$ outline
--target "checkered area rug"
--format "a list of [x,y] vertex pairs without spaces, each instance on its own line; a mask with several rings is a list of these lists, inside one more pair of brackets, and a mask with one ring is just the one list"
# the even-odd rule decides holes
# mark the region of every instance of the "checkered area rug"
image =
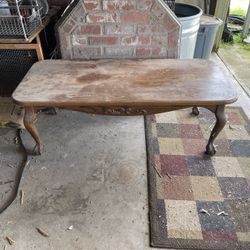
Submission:
[[190,114],[190,109],[150,116],[146,118],[146,131],[148,155],[149,181],[150,222],[151,234],[151,245],[157,247],[193,249],[250,249],[250,123],[240,108],[228,108],[226,112],[228,119],[227,125],[215,141],[217,145],[217,154],[212,157],[204,154],[206,144],[215,120],[214,115],[209,111],[201,108],[200,115],[196,117]]

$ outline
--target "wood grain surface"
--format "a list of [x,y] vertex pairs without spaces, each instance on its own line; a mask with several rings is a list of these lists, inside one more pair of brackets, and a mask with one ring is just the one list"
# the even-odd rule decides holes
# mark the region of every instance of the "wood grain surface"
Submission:
[[143,106],[156,107],[162,107],[170,105],[182,106],[195,105],[199,106],[206,105],[215,105],[232,103],[237,100],[237,94],[228,74],[228,73],[217,64],[207,60],[198,59],[186,60],[164,59],[148,59],[146,60],[115,60],[81,61],[47,60],[38,62],[34,64],[14,93],[13,96],[14,101],[24,106],[53,106],[57,107],[78,106],[91,107],[100,106],[104,107],[112,106],[145,107]]

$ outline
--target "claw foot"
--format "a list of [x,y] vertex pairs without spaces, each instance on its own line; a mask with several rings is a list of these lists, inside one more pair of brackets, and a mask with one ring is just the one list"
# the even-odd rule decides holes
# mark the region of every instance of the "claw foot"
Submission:
[[198,107],[193,107],[192,110],[192,115],[198,116],[199,115],[199,111]]
[[204,152],[208,155],[212,156],[216,154],[216,149],[213,144],[208,144],[206,147],[206,152]]

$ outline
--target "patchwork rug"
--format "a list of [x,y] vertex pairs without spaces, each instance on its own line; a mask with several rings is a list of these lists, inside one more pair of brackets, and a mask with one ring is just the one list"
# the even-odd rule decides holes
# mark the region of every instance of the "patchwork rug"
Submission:
[[146,118],[146,130],[148,157],[149,179],[150,224],[151,234],[151,245],[156,247],[194,249],[250,249],[250,123],[241,108],[229,108],[225,111],[229,120],[224,129],[215,141],[217,145],[217,153],[212,158],[204,154],[206,143],[215,121],[214,114],[202,108],[198,117],[191,115],[191,109],[150,116]]

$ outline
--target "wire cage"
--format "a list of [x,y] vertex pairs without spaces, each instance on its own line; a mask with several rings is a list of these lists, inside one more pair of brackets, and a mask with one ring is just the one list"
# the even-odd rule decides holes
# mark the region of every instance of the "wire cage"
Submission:
[[33,64],[38,61],[36,50],[11,49],[0,49],[0,80],[1,78],[0,85],[0,97],[10,97],[15,89]]
[[174,13],[175,5],[175,0],[164,0],[164,1],[170,8]]
[[31,36],[42,23],[43,18],[47,13],[48,9],[48,5],[46,0],[0,0],[0,39],[11,38],[23,38],[27,40],[28,37]]

